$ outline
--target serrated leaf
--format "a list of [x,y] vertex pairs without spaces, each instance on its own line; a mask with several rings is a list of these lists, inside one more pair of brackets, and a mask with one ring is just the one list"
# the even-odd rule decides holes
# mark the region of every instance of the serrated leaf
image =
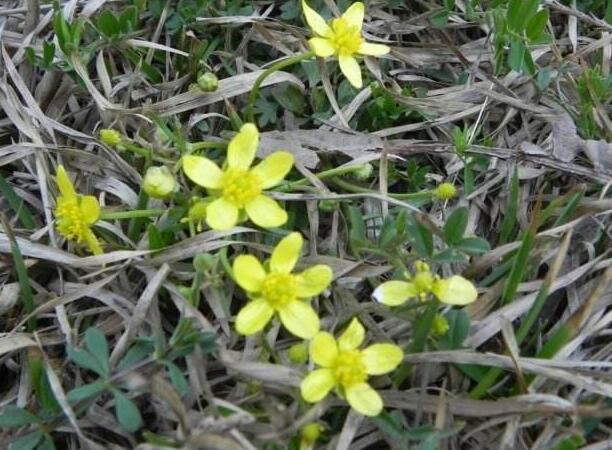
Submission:
[[487,240],[481,238],[475,237],[471,237],[469,238],[464,238],[454,244],[454,248],[455,248],[469,254],[478,254],[485,253],[490,250],[490,246]]
[[92,354],[87,351],[76,348],[69,348],[67,353],[70,359],[74,362],[81,367],[92,371],[103,377],[105,376],[104,368],[100,365],[98,361]]
[[454,245],[461,240],[465,232],[467,226],[469,213],[467,207],[460,207],[455,209],[448,218],[443,228],[443,234],[445,242],[450,245]]
[[101,331],[94,327],[91,327],[86,330],[85,337],[85,344],[90,353],[94,356],[104,371],[104,374],[107,376],[109,372],[109,349],[107,340],[105,336]]
[[31,450],[36,447],[43,437],[43,433],[40,431],[35,431],[19,438],[11,443],[9,450]]
[[103,391],[106,387],[105,383],[101,381],[96,381],[96,382],[81,386],[72,390],[67,394],[67,398],[69,402],[74,403],[93,397],[97,395]]
[[134,433],[143,426],[142,418],[138,409],[132,401],[120,391],[115,389],[113,390],[113,394],[115,401],[115,409],[117,418],[122,427],[128,431]]
[[19,427],[30,424],[35,423],[39,420],[37,416],[22,408],[12,405],[10,405],[5,408],[0,416],[0,428],[6,428]]

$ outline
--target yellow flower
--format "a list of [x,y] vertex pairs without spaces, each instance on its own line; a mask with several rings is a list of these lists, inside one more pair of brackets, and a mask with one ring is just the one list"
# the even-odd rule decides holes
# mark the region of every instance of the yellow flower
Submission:
[[460,276],[456,275],[446,279],[440,278],[432,274],[428,265],[421,261],[417,261],[415,265],[416,272],[413,276],[406,274],[407,281],[394,280],[383,283],[376,288],[372,295],[376,301],[391,306],[397,306],[405,303],[408,299],[417,297],[424,301],[428,294],[432,294],[442,303],[453,305],[466,305],[476,300],[478,295],[475,286],[468,280]]
[[315,311],[306,300],[323,292],[332,281],[332,269],[326,265],[315,265],[299,274],[293,274],[292,271],[298,259],[303,243],[301,235],[295,231],[281,240],[273,251],[266,269],[253,255],[239,255],[233,263],[233,270],[236,281],[247,293],[252,300],[239,311],[235,325],[238,332],[244,335],[251,335],[263,329],[276,312],[287,330],[296,336],[305,339],[311,339],[319,330],[319,319]]
[[448,182],[445,182],[440,184],[435,188],[433,192],[435,197],[441,200],[449,200],[455,197],[457,191],[454,185]]
[[143,189],[150,197],[154,198],[163,199],[167,197],[178,189],[178,185],[173,175],[167,167],[162,166],[160,167],[150,167],[148,168],[143,181]]
[[56,180],[60,193],[56,203],[54,214],[56,218],[56,227],[59,233],[69,240],[73,240],[80,244],[85,244],[93,254],[99,254],[103,253],[100,243],[91,229],[91,227],[100,218],[100,206],[97,200],[94,196],[86,195],[78,195],[63,166],[61,165],[57,167]]
[[254,124],[243,125],[240,131],[229,143],[227,154],[226,167],[222,170],[213,162],[205,157],[190,155],[183,157],[183,168],[187,176],[195,183],[210,190],[218,196],[207,208],[206,219],[209,226],[215,230],[224,230],[234,227],[238,222],[242,210],[256,224],[265,228],[282,226],[287,220],[287,214],[276,201],[262,194],[263,190],[276,186],[282,181],[293,165],[293,155],[282,150],[271,154],[257,165],[251,168],[259,142],[259,133]]
[[323,58],[333,56],[337,56],[341,70],[353,86],[357,88],[362,88],[362,80],[360,67],[354,55],[364,55],[379,56],[387,54],[390,50],[388,46],[366,42],[361,35],[364,13],[364,4],[360,2],[353,3],[341,17],[333,19],[328,23],[303,0],[302,5],[306,21],[316,36],[309,40],[309,44],[316,55]]
[[354,409],[360,413],[369,416],[375,416],[379,414],[383,407],[382,399],[376,391],[366,382],[369,375],[380,375],[393,371],[401,362],[403,358],[403,350],[395,344],[381,343],[372,345],[362,350],[358,350],[364,339],[365,331],[358,319],[353,319],[348,327],[337,341],[329,332],[319,332],[310,343],[310,354],[313,361],[321,367],[308,374],[301,384],[301,394],[306,401],[312,403],[320,401],[335,387]]

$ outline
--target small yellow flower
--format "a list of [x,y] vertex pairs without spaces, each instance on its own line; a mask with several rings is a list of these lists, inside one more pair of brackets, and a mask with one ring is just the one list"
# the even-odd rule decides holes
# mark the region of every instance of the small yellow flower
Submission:
[[310,354],[313,361],[321,367],[308,374],[301,384],[301,394],[306,401],[311,403],[322,401],[334,387],[338,388],[339,394],[347,400],[351,407],[360,413],[369,416],[376,416],[382,411],[383,403],[379,394],[366,382],[369,375],[381,375],[392,371],[400,364],[403,358],[403,350],[395,344],[381,343],[372,345],[362,350],[358,350],[364,339],[365,331],[358,319],[353,319],[348,327],[337,341],[329,332],[319,332],[310,343]]
[[85,244],[92,253],[97,255],[103,253],[101,246],[97,238],[90,227],[97,222],[100,217],[100,206],[97,200],[94,196],[86,195],[78,195],[63,166],[61,165],[57,167],[56,180],[60,193],[57,199],[54,214],[56,218],[56,227],[59,233],[69,240],[75,241],[80,244]]
[[455,197],[457,191],[454,185],[448,182],[445,182],[438,185],[433,192],[435,197],[442,200],[449,200]]
[[458,275],[451,276],[450,278],[443,279],[432,274],[428,265],[420,260],[415,263],[416,272],[414,275],[406,274],[407,281],[394,280],[383,283],[376,288],[372,295],[375,300],[389,306],[397,306],[402,304],[411,298],[418,298],[424,301],[428,295],[432,294],[442,303],[453,305],[466,305],[476,300],[478,295],[475,286],[468,280]]
[[187,176],[195,183],[210,190],[217,197],[207,208],[206,221],[213,230],[225,230],[233,227],[238,223],[242,210],[256,224],[265,228],[282,226],[287,220],[287,214],[276,201],[262,194],[263,191],[279,184],[293,167],[293,155],[282,150],[271,154],[257,165],[251,168],[259,142],[259,133],[254,124],[246,123],[228,145],[226,167],[222,170],[213,162],[205,157],[190,155],[183,157],[183,168]]
[[333,19],[328,23],[303,0],[302,5],[306,21],[316,36],[309,40],[309,44],[316,55],[323,58],[333,56],[338,58],[340,69],[355,88],[362,88],[362,80],[361,71],[355,55],[362,55],[379,56],[387,54],[390,50],[387,45],[369,43],[364,40],[361,34],[364,16],[364,4],[360,2],[353,3],[341,17]]
[[101,129],[99,132],[100,139],[106,144],[112,147],[114,147],[121,143],[122,138],[120,133],[113,129]]
[[178,185],[173,175],[167,167],[163,166],[159,167],[150,167],[148,168],[143,181],[143,189],[150,197],[154,198],[163,199],[167,197],[177,190],[178,190]]
[[263,329],[276,312],[287,330],[296,336],[305,339],[311,339],[319,330],[319,319],[316,312],[307,301],[310,297],[316,296],[325,290],[332,280],[332,269],[326,265],[315,265],[299,274],[293,274],[292,271],[299,257],[303,243],[302,236],[295,231],[282,239],[273,251],[266,269],[253,255],[239,255],[233,263],[233,270],[236,281],[247,293],[252,300],[239,311],[235,325],[238,332],[244,335],[251,335]]

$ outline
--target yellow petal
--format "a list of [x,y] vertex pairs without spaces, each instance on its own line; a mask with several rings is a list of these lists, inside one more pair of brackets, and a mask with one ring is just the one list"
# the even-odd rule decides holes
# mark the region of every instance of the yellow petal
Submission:
[[268,189],[279,184],[282,181],[293,166],[294,158],[292,154],[284,151],[278,151],[271,154],[253,168],[251,172],[256,175],[262,182],[262,189]]
[[86,196],[82,196],[80,199],[79,205],[83,218],[88,225],[92,225],[99,220],[101,211],[99,203],[96,197],[88,195]]
[[278,310],[280,319],[285,328],[294,335],[303,339],[312,339],[319,331],[320,325],[318,316],[312,307],[307,302],[296,300],[288,303]]
[[311,8],[309,7],[307,3],[303,0],[302,5],[303,10],[306,21],[314,33],[322,37],[327,37],[332,35],[332,31],[323,18]]
[[395,369],[401,362],[403,358],[403,351],[399,346],[392,344],[383,343],[379,344],[375,344],[368,347],[361,352],[363,361],[366,366],[366,370],[369,375],[379,375],[387,373]]
[[215,163],[208,159],[203,157],[192,155],[187,155],[182,158],[182,164],[183,170],[189,179],[200,186],[211,189],[218,189],[221,187],[222,171]]
[[311,357],[316,364],[323,367],[329,367],[333,365],[338,354],[338,348],[335,338],[329,333],[323,331],[316,334],[310,344],[309,350]]
[[358,53],[362,55],[375,56],[379,56],[384,55],[389,53],[390,49],[388,46],[381,44],[376,44],[363,41],[359,49]]
[[307,298],[318,295],[328,287],[333,277],[332,269],[326,265],[320,264],[309,268],[297,276],[298,285],[297,288],[297,295],[301,298]]
[[256,292],[260,291],[262,283],[266,275],[265,271],[259,261],[252,255],[240,255],[234,260],[233,269],[234,277],[236,281],[245,291],[252,292]]
[[432,290],[435,296],[443,303],[453,305],[466,305],[473,302],[477,299],[478,295],[476,288],[470,281],[460,276],[456,275],[446,279],[438,280],[436,281]]
[[362,86],[362,80],[361,71],[358,63],[353,56],[340,54],[339,57],[339,62],[340,68],[342,72],[353,86],[359,90]]
[[301,383],[301,394],[304,400],[311,403],[314,403],[319,401],[326,397],[329,392],[335,385],[336,381],[331,370],[325,368],[315,370],[308,374]]
[[293,269],[300,255],[303,244],[303,238],[299,232],[292,232],[282,239],[279,242],[273,250],[270,261],[270,267],[273,272],[290,273]]
[[360,413],[367,416],[377,416],[382,411],[383,403],[379,394],[367,383],[360,383],[346,388],[346,398],[351,407]]
[[235,326],[238,333],[245,335],[251,335],[263,329],[272,317],[274,313],[274,309],[270,306],[268,302],[262,299],[258,299],[249,302],[240,310],[236,318]]
[[76,192],[73,185],[68,176],[62,164],[57,167],[56,178],[56,182],[61,195],[70,200],[76,200]]
[[269,228],[278,227],[286,223],[287,219],[287,214],[284,209],[281,208],[276,201],[263,195],[260,195],[245,206],[246,212],[249,218],[257,225],[263,228]]
[[364,4],[361,2],[355,2],[348,8],[342,16],[346,21],[349,26],[353,26],[358,28],[360,31],[362,28],[364,17]]
[[206,223],[214,230],[226,230],[235,226],[238,220],[238,208],[228,201],[223,198],[218,198],[208,205],[206,209]]
[[372,295],[377,302],[390,306],[397,306],[405,303],[408,299],[417,295],[416,289],[412,283],[394,280],[392,281],[388,281],[381,284],[376,288]]
[[239,132],[230,142],[228,146],[227,157],[228,166],[231,168],[248,169],[251,165],[255,156],[259,143],[259,133],[255,125],[251,123],[246,123],[241,128]]
[[83,240],[84,238],[85,243],[93,255],[99,255],[103,253],[103,250],[101,246],[99,241],[91,229],[88,228],[84,233]]
[[338,343],[340,350],[353,350],[359,347],[364,340],[365,332],[364,328],[357,318],[353,318],[347,329],[343,332],[338,341]]
[[316,56],[325,58],[331,56],[336,52],[336,48],[330,40],[323,38],[316,37],[309,39],[309,43],[311,48],[314,52]]

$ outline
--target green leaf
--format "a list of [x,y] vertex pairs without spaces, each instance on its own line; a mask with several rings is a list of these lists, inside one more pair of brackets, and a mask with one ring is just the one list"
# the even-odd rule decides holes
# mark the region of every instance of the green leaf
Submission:
[[30,424],[38,422],[39,418],[35,415],[24,409],[13,405],[10,405],[5,408],[0,416],[0,428],[6,428],[19,427]]
[[482,238],[474,237],[464,238],[460,240],[454,244],[454,248],[462,251],[469,254],[479,254],[489,252],[490,248],[488,241]]
[[138,23],[138,12],[136,7],[132,5],[126,8],[121,15],[118,22],[120,31],[124,34],[128,34],[136,30]]
[[510,186],[510,197],[509,195],[506,211],[501,227],[499,242],[501,244],[507,243],[512,236],[512,232],[515,226],[516,222],[518,203],[519,186],[518,171],[515,166]]
[[161,232],[159,230],[154,224],[149,224],[147,230],[147,234],[149,242],[149,250],[157,250],[162,248],[165,246],[164,243]]
[[56,48],[53,42],[43,42],[43,64],[46,66],[50,66],[52,62],[55,55],[55,52]]
[[188,392],[189,386],[187,381],[184,375],[179,367],[175,364],[169,361],[166,361],[165,364],[167,368],[172,384],[180,395],[183,396]]
[[407,222],[407,230],[410,242],[414,250],[420,257],[430,257],[433,253],[433,238],[432,233],[419,222],[415,218],[413,215],[409,215]]
[[468,314],[462,309],[451,309],[445,316],[449,325],[449,329],[447,333],[439,339],[438,344],[439,348],[443,350],[452,350],[461,348],[464,340],[466,339],[470,328],[470,319]]
[[74,362],[81,367],[92,371],[103,377],[107,376],[103,366],[101,366],[96,357],[95,357],[90,353],[88,351],[76,348],[70,347],[67,352],[70,359]]
[[97,360],[100,366],[104,371],[104,375],[108,377],[109,371],[109,349],[107,340],[105,336],[101,331],[94,327],[91,327],[86,330],[85,337],[85,343],[89,351]]
[[121,31],[120,27],[119,22],[112,12],[108,10],[106,10],[101,13],[97,23],[98,28],[105,36],[110,37],[114,37],[119,35]]
[[121,360],[117,366],[117,370],[121,371],[126,369],[145,359],[148,356],[154,351],[154,347],[152,343],[147,341],[140,341],[133,345]]
[[546,9],[544,9],[539,11],[531,18],[527,24],[526,29],[526,35],[529,41],[534,41],[539,39],[542,35],[549,18],[549,11]]
[[306,106],[305,98],[301,91],[294,85],[287,84],[285,85],[278,85],[272,89],[272,94],[275,100],[284,108],[297,114],[303,114],[305,110]]
[[508,6],[506,18],[507,25],[510,29],[520,33],[523,28],[523,23],[524,18],[521,14],[523,0],[510,0]]
[[454,248],[450,248],[442,251],[436,254],[432,258],[432,260],[439,263],[451,263],[462,262],[466,261],[466,257],[460,253]]
[[524,73],[526,69],[525,56],[527,50],[522,40],[516,38],[512,38],[510,46],[510,51],[508,57],[508,64],[511,69],[519,73]]
[[391,214],[385,217],[380,233],[379,238],[379,246],[384,249],[388,247],[395,239],[397,236],[397,231],[395,225],[395,219]]
[[96,382],[84,385],[77,388],[73,389],[67,394],[67,398],[70,403],[76,403],[89,398],[96,396],[102,392],[106,388],[106,384],[102,381],[96,381]]
[[24,436],[12,442],[9,448],[11,450],[31,450],[36,447],[43,437],[43,433],[40,431],[35,431]]
[[455,209],[448,218],[443,228],[443,234],[445,242],[450,245],[453,245],[459,242],[462,238],[465,232],[467,225],[469,212],[466,207],[460,207]]
[[430,20],[432,24],[435,28],[442,28],[446,26],[448,22],[449,17],[449,13],[447,10],[443,10],[431,16]]
[[120,391],[116,389],[113,389],[113,393],[115,401],[115,409],[117,418],[122,427],[128,431],[134,433],[143,426],[142,418],[138,409],[132,401]]
[[51,437],[49,436],[45,436],[42,442],[38,445],[37,450],[56,450],[56,447]]

